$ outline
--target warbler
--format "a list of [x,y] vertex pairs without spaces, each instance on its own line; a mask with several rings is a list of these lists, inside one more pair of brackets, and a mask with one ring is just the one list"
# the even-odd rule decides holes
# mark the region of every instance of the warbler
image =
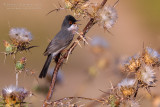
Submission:
[[65,16],[65,17],[62,24],[61,29],[51,41],[48,46],[44,53],[44,56],[48,56],[45,63],[39,76],[39,78],[44,78],[46,75],[50,64],[53,58],[54,59],[55,59],[56,64],[57,63],[62,51],[69,46],[69,45],[72,41],[74,37],[75,33],[75,31],[79,30],[78,29],[78,25],[75,23],[79,20],[76,20],[72,15],[69,15]]

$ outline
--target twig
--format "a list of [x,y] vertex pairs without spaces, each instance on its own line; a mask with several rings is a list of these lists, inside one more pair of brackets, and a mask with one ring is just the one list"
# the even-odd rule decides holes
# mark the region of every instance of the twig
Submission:
[[[50,101],[52,97],[55,85],[55,84],[57,77],[58,72],[60,67],[63,63],[64,61],[67,57],[70,51],[71,52],[71,54],[74,49],[78,44],[77,42],[74,42],[64,55],[60,58],[56,64],[52,78],[52,79],[48,93],[46,98],[43,104],[43,107],[47,107],[48,103],[50,103]],[[89,22],[87,24],[83,30],[83,32],[82,36],[84,37],[87,32],[91,29],[93,25],[97,23],[95,19],[96,18],[91,18]],[[103,8],[103,7],[107,1],[108,0],[103,0],[99,8],[99,9]],[[77,40],[82,41],[82,39],[79,35],[77,39]]]
[[19,72],[16,72],[16,85],[18,88],[18,80]]
[[55,102],[60,102],[64,100],[68,100],[79,99],[88,100],[97,102],[104,103],[104,101],[102,100],[100,100],[92,98],[80,97],[64,97],[66,98],[62,98],[58,100],[54,101]]
[[117,7],[116,6],[120,0],[118,0],[114,3],[113,7]]

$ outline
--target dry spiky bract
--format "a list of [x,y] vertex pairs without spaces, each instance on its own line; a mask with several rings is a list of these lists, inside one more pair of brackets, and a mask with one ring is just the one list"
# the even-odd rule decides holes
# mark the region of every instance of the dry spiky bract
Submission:
[[21,88],[14,86],[9,86],[5,88],[3,88],[2,93],[3,98],[4,102],[4,106],[9,107],[21,107],[25,102],[24,103],[25,98],[31,95],[31,92],[30,92],[23,88]]
[[120,101],[119,97],[118,97],[115,95],[110,95],[108,99],[108,104],[112,107],[119,107],[120,105]]
[[16,66],[16,71],[19,72],[21,72],[25,70],[26,62],[27,59],[24,57],[22,57],[18,62],[17,60],[16,65],[15,68]]
[[4,40],[3,42],[5,47],[5,52],[3,52],[7,55],[15,54],[17,50],[17,48],[13,45],[9,43],[9,42]]

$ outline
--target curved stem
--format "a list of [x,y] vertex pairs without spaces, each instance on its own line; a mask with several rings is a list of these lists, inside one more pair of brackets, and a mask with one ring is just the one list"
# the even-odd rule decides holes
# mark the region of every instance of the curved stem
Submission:
[[[50,104],[50,101],[52,97],[56,81],[57,77],[57,76],[59,69],[63,63],[64,61],[67,57],[70,51],[71,52],[71,54],[74,49],[78,44],[77,42],[74,42],[64,55],[60,58],[56,64],[52,78],[52,79],[48,93],[46,98],[43,104],[43,107],[48,107],[46,106]],[[96,18],[91,18],[89,22],[87,24],[83,30],[83,35],[81,36],[85,36],[86,33],[91,29],[93,25],[97,23],[95,19]],[[99,8],[99,9],[103,8],[103,7],[107,1],[108,0],[103,0]],[[82,41],[81,37],[79,35],[77,39],[77,40]]]

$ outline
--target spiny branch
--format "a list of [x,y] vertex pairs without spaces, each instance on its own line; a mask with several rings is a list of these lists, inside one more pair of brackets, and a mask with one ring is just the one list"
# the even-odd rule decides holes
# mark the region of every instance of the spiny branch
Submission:
[[62,98],[58,100],[54,101],[55,102],[60,102],[64,100],[76,99],[80,99],[93,101],[101,103],[104,103],[104,100],[100,100],[91,98],[81,97],[64,97],[66,98]]
[[[56,81],[57,77],[57,76],[59,69],[63,63],[64,61],[67,57],[70,51],[71,52],[71,54],[74,49],[78,44],[78,42],[74,42],[64,55],[60,58],[56,64],[52,78],[52,79],[48,93],[46,98],[43,104],[43,107],[47,107],[48,104],[50,104],[50,101],[52,97]],[[82,35],[84,37],[88,31],[92,28],[93,25],[97,23],[95,19],[96,18],[91,18],[90,20],[85,27],[82,32],[83,32]],[[107,0],[103,0],[99,8],[99,9],[104,8],[102,7],[106,4]],[[79,35],[77,39],[77,40],[82,41],[82,39]]]

